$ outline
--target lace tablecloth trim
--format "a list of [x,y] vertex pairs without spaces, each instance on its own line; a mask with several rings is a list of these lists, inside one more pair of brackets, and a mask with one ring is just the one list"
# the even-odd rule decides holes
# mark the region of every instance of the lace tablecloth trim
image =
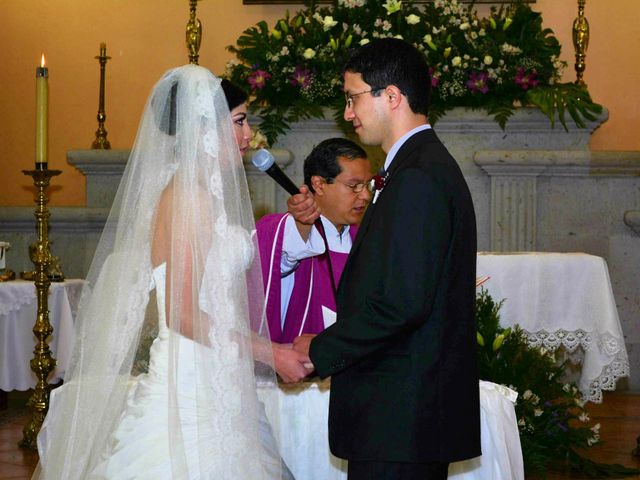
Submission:
[[11,295],[0,295],[0,316],[5,316],[14,311],[20,310],[24,305],[28,305],[36,300],[35,293],[32,291],[28,291],[27,289],[23,290],[25,291],[17,290],[20,295],[15,296]]
[[583,356],[576,348],[581,347],[585,352],[595,347],[613,359],[610,363],[604,366],[599,376],[589,382],[589,392],[582,391],[585,400],[597,403],[602,403],[602,390],[615,390],[617,379],[629,376],[630,371],[628,357],[622,340],[607,333],[600,334],[589,332],[579,329],[571,331],[561,329],[551,332],[543,330],[535,332],[523,331],[527,337],[530,346],[536,348],[543,347],[550,351],[554,351],[563,346],[570,354],[570,359],[575,362],[581,360]]
[[604,367],[601,374],[589,384],[589,393],[584,395],[584,399],[595,403],[602,403],[602,391],[605,390],[611,391],[615,390],[617,379],[624,377],[628,377],[630,373],[628,358],[621,353],[616,356],[614,361]]

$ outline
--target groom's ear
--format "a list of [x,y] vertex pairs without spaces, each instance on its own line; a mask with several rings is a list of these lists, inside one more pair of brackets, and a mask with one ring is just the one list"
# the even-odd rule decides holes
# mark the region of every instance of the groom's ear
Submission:
[[397,108],[401,101],[402,91],[395,85],[388,85],[385,89],[385,94],[387,95],[389,104],[393,108]]
[[314,175],[312,176],[311,177],[311,184],[316,195],[323,195],[324,193],[324,187],[326,184],[326,182],[324,178],[318,175]]

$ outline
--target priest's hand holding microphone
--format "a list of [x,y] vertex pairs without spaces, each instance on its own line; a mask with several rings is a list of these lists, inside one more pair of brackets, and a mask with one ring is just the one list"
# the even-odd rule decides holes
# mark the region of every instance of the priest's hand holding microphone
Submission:
[[[271,153],[265,149],[259,149],[252,155],[252,163],[259,170],[267,174],[286,191],[291,195],[287,202],[288,211],[296,221],[296,226],[302,238],[306,241],[314,224],[327,243],[323,225],[320,218],[321,211],[308,187],[304,185],[298,188],[284,172],[280,169]],[[311,362],[302,364],[306,368],[312,370],[315,368]],[[306,337],[312,337],[315,335],[303,335],[294,340],[294,346],[298,339]]]

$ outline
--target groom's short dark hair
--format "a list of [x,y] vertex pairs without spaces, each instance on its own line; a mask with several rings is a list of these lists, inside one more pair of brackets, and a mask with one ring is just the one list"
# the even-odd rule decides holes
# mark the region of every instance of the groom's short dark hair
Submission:
[[368,154],[357,144],[345,138],[331,138],[321,142],[315,146],[304,161],[304,183],[309,187],[310,191],[314,192],[311,182],[311,177],[316,175],[326,179],[330,178],[334,178],[342,172],[338,159],[343,158],[350,160],[358,158],[366,159]]
[[[418,114],[428,115],[431,87],[431,79],[425,55],[410,44],[402,40],[394,38],[376,39],[355,50],[344,66],[343,72],[360,73],[364,82],[370,85],[372,89],[383,89],[390,85],[395,85],[407,98],[412,111]],[[374,96],[381,92],[373,92]]]

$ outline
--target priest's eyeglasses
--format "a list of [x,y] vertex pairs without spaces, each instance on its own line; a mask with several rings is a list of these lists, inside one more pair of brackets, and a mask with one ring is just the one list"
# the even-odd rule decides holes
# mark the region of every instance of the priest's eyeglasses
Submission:
[[[369,182],[362,182],[354,184],[349,184],[340,180],[336,179],[338,178],[333,178],[329,177],[331,178],[325,178],[325,181],[329,184],[336,182],[340,183],[351,189],[354,194],[356,194],[360,193],[367,187],[368,183]],[[367,92],[362,92],[365,93]]]
[[348,108],[352,108],[354,103],[354,97],[355,97],[369,93],[373,94],[374,95],[378,92],[385,89],[383,87],[379,87],[377,88],[373,88],[367,91],[360,92],[351,94],[346,93],[345,91],[345,97],[346,107]]

